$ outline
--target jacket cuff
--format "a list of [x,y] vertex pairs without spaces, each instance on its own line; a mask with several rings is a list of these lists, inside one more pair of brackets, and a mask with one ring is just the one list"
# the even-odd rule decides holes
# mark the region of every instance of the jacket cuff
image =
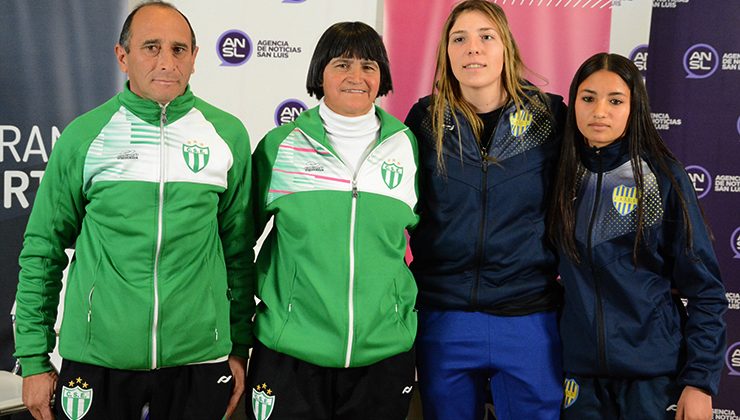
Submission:
[[686,372],[677,379],[680,386],[691,386],[702,389],[713,396],[717,396],[719,389],[719,378],[707,377],[707,375],[703,375],[698,372]]
[[23,357],[19,358],[21,366],[21,373],[22,377],[26,377],[46,372],[55,370],[51,363],[48,355],[40,355],[36,356]]
[[230,355],[237,356],[241,357],[248,361],[249,357],[249,351],[251,346],[242,344],[238,344],[234,343],[232,346],[232,351],[231,349]]

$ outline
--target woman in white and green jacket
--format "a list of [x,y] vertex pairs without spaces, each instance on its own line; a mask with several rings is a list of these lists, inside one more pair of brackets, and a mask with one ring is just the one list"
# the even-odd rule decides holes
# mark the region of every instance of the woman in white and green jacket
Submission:
[[357,21],[334,24],[321,36],[312,59],[307,80],[308,92],[320,99],[320,105],[303,113],[293,122],[268,132],[254,153],[255,202],[257,231],[262,231],[271,217],[274,225],[258,257],[257,297],[261,300],[255,315],[256,340],[246,384],[252,389],[252,416],[262,419],[406,418],[414,380],[413,343],[416,331],[415,299],[417,288],[404,259],[406,248],[405,230],[417,224],[417,148],[415,138],[403,123],[373,104],[376,98],[392,90],[387,54],[379,36],[371,27]]

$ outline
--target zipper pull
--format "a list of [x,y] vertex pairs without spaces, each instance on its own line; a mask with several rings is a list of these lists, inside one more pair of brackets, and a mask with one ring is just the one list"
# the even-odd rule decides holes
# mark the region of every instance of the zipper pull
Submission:
[[352,195],[355,200],[358,196],[357,182],[358,181],[354,180],[352,182]]
[[161,109],[161,114],[160,119],[162,126],[166,125],[167,122],[166,109],[168,105],[169,104],[163,104],[165,105],[160,105]]

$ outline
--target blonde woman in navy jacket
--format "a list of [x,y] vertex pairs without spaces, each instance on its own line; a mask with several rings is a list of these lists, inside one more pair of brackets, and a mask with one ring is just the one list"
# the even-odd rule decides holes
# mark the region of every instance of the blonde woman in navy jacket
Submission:
[[556,311],[560,302],[555,250],[545,241],[545,217],[547,199],[555,174],[561,131],[559,121],[564,119],[565,108],[560,97],[543,93],[523,78],[524,66],[501,6],[482,0],[467,0],[455,6],[444,27],[437,58],[436,87],[432,96],[421,99],[411,110],[405,122],[418,137],[420,160],[420,223],[411,234],[411,247],[414,257],[411,268],[418,285],[419,327],[416,344],[420,389],[425,419],[481,419],[489,382],[498,420],[558,418],[562,393],[562,373]]
[[553,204],[550,233],[561,252],[559,269],[566,293],[560,327],[566,376],[563,419],[651,418],[712,419],[711,395],[717,393],[725,342],[725,325],[721,317],[728,306],[713,248],[693,187],[683,168],[662,141],[652,123],[645,88],[640,73],[630,60],[615,54],[600,53],[587,60],[577,72],[570,87],[569,110]]

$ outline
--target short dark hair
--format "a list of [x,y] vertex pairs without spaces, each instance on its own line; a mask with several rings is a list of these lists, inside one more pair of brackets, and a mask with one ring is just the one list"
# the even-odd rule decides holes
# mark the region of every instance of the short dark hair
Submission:
[[388,56],[380,35],[370,26],[361,22],[340,22],[331,26],[323,33],[316,46],[310,64],[306,84],[308,94],[320,99],[324,96],[323,83],[323,74],[326,67],[331,60],[338,57],[355,58],[374,61],[378,64],[380,72],[380,81],[378,96],[383,96],[392,90],[392,81],[390,72]]
[[188,19],[179,9],[169,2],[158,0],[146,0],[137,5],[130,13],[125,20],[120,34],[118,43],[124,48],[127,53],[130,51],[130,47],[129,43],[131,35],[130,26],[131,28],[132,21],[136,13],[141,9],[147,6],[157,6],[171,9],[179,13],[185,20],[190,30],[191,36],[191,50],[194,50],[196,46],[196,39],[193,28]]

